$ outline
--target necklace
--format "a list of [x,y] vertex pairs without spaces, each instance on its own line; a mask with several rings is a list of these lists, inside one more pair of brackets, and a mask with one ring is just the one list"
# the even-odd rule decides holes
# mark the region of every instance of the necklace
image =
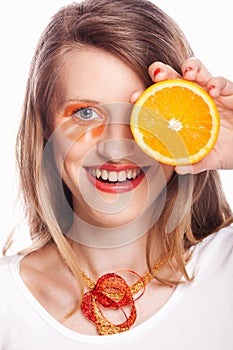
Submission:
[[[140,278],[130,287],[125,280],[119,275],[115,273],[109,273],[105,274],[98,279],[96,283],[81,270],[82,277],[84,282],[90,290],[84,294],[81,304],[81,310],[85,317],[95,324],[99,335],[107,335],[119,333],[126,331],[134,324],[137,316],[137,311],[135,305],[135,301],[139,299],[144,293],[146,285],[153,279],[152,273],[148,272],[143,276],[141,276],[132,270],[124,270],[135,275]],[[101,308],[116,309],[120,309],[125,317],[125,321],[119,324],[115,324],[109,321],[104,315]],[[154,273],[158,272],[164,265],[167,259],[163,256],[158,263],[153,268]],[[130,307],[130,312],[128,316],[122,307]],[[134,299],[133,296],[138,293],[142,288],[142,291],[140,295]]]

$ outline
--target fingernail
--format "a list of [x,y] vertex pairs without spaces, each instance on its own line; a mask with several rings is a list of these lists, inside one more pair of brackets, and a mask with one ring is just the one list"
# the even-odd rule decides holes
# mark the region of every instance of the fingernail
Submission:
[[177,166],[175,169],[178,174],[183,175],[185,174],[192,173],[192,166],[190,165],[186,165],[184,166]]
[[209,88],[209,91],[215,89],[217,87],[215,85],[211,85]]
[[153,76],[154,74],[154,79],[160,72],[161,74],[162,70],[161,68],[157,68],[154,72]]
[[212,98],[215,98],[219,96],[220,92],[220,90],[215,86],[217,85],[212,85],[208,88],[208,92]]
[[193,70],[192,67],[187,67],[184,72],[184,74],[185,74]]

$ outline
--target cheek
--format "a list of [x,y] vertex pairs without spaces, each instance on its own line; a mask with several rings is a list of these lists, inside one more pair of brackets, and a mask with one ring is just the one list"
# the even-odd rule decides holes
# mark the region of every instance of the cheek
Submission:
[[105,125],[99,124],[97,122],[90,125],[80,125],[74,124],[73,120],[69,120],[61,125],[61,130],[65,137],[74,142],[78,142],[81,143],[90,141],[94,141],[95,139],[99,138],[104,131]]
[[165,188],[164,196],[166,193],[166,186],[168,182],[172,176],[174,169],[172,166],[168,166],[160,163],[159,162],[155,162],[154,164],[146,175],[146,183],[148,187],[148,204],[150,204],[154,202],[158,197]]
[[85,143],[81,142],[74,142],[70,144],[70,147],[64,147],[64,143],[59,142],[58,138],[54,144],[54,156],[57,169],[60,176],[60,180],[64,181],[74,196],[78,196],[80,191],[79,189],[81,170],[82,172],[82,166],[85,159],[86,154],[89,150],[88,146],[88,142]]
[[172,176],[174,172],[174,167],[169,165],[161,164],[160,164],[162,171],[163,171],[166,182],[167,183],[168,183]]
[[54,155],[56,164],[59,169],[60,173],[62,171],[71,169],[71,167],[81,167],[86,155],[89,151],[92,146],[91,147],[91,142],[86,142],[78,141],[71,143],[70,147],[64,147],[64,144],[61,145],[60,143],[54,143]]
[[58,125],[53,125],[53,129],[54,131],[50,138],[52,142],[53,146],[53,151],[56,163],[59,168],[60,169],[64,168],[64,165],[70,163],[78,164],[79,163],[81,164],[86,155],[95,147],[98,140],[104,131],[105,127],[106,126],[102,124],[98,125],[99,124],[86,126],[87,125],[79,125],[75,124],[73,120],[68,120]]

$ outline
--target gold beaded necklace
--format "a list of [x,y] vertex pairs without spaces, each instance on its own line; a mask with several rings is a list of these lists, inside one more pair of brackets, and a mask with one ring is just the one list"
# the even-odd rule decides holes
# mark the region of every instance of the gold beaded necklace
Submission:
[[[115,273],[109,273],[105,274],[98,279],[96,283],[81,270],[81,274],[84,282],[90,290],[84,294],[81,304],[81,310],[86,318],[95,323],[99,335],[107,335],[114,334],[126,331],[134,324],[137,316],[137,311],[135,305],[135,301],[139,299],[143,295],[146,286],[153,278],[152,274],[148,272],[143,276],[141,276],[132,270],[125,270],[139,277],[139,278],[130,288],[123,277]],[[115,309],[120,309],[125,317],[125,321],[119,324],[115,324],[109,321],[102,313],[101,306],[106,308]],[[158,263],[153,268],[153,273],[157,272],[165,265],[166,257],[162,257]],[[131,306],[129,317],[122,307]],[[136,294],[142,289],[142,293],[135,299],[132,296]]]

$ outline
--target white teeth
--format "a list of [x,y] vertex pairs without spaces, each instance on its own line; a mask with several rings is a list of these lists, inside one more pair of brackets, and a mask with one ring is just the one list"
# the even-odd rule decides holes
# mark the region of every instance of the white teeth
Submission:
[[106,170],[102,170],[102,175],[101,176],[103,180],[108,180],[108,172]]
[[95,177],[99,179],[101,176],[101,171],[98,169],[96,169],[96,174],[92,175],[95,176],[97,176]]
[[118,180],[117,176],[117,172],[110,171],[112,172],[109,172],[108,180],[111,182],[116,182]]
[[114,171],[108,171],[105,169],[101,170],[99,169],[89,168],[88,170],[90,174],[98,179],[103,178],[101,179],[107,181],[112,182],[118,182],[116,181],[122,182],[128,180],[126,179],[130,180],[134,179],[141,174],[141,170],[140,168],[136,168],[132,169],[124,170],[118,172]]
[[132,169],[129,169],[127,172],[127,179],[131,179],[132,177]]
[[126,181],[126,171],[120,171],[118,174],[118,181]]

